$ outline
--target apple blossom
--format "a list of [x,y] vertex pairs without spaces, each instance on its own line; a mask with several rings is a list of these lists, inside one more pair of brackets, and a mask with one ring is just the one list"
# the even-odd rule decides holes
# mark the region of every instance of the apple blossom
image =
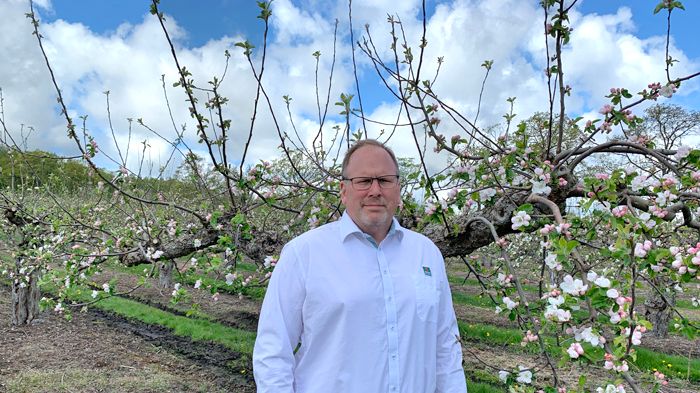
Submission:
[[606,296],[609,298],[616,299],[621,296],[618,290],[614,288],[613,288],[606,290]]
[[585,294],[589,286],[583,284],[583,282],[579,279],[575,279],[570,275],[566,275],[563,282],[560,284],[560,288],[565,292],[573,296],[579,296]]
[[553,306],[558,306],[562,305],[565,301],[564,297],[560,295],[558,296],[552,296],[548,298],[548,303]]
[[492,197],[496,195],[497,191],[493,188],[485,188],[487,189],[480,190],[479,193],[479,197],[480,201],[484,202],[489,201]]
[[520,370],[517,378],[516,379],[517,382],[526,384],[530,384],[532,381],[532,373],[528,368],[521,366],[519,366],[519,370]]
[[615,386],[617,385],[608,384],[605,388],[599,387],[596,389],[596,393],[627,393],[622,385]]
[[531,330],[527,330],[527,331],[523,337],[521,344],[521,346],[526,346],[529,342],[533,342],[538,340],[538,335],[532,333]]
[[511,219],[512,225],[512,229],[516,230],[522,227],[526,227],[529,225],[531,217],[524,211],[518,211]]
[[505,305],[506,305],[507,309],[511,310],[518,306],[519,302],[516,302],[512,301],[509,297],[503,297],[502,300]]
[[277,260],[275,257],[271,256],[266,256],[266,257],[263,264],[265,268],[274,267],[277,261]]
[[669,98],[671,98],[676,91],[676,87],[675,84],[669,83],[660,88],[659,90],[659,94],[664,97]]
[[560,271],[562,269],[562,265],[557,261],[557,257],[556,254],[549,253],[545,259],[545,264],[552,270]]
[[550,305],[546,307],[545,314],[544,312],[545,317],[553,321],[558,322],[566,322],[571,319],[571,315],[570,311],[557,308],[556,306]]
[[577,358],[581,355],[584,354],[584,350],[582,346],[577,342],[573,342],[567,350],[566,352],[568,353],[569,357],[573,359]]
[[542,195],[546,196],[550,194],[552,190],[551,189],[544,180],[539,180],[541,181],[533,181],[532,184],[532,193],[535,194]]

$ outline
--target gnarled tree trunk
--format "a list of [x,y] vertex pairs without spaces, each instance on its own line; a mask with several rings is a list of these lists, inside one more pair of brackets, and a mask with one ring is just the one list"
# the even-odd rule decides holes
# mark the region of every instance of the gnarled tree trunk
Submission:
[[171,260],[166,260],[161,262],[159,268],[159,287],[162,289],[166,289],[171,288],[173,284],[173,280],[172,276],[174,267],[175,267],[175,263]]
[[24,279],[15,279],[12,283],[12,325],[26,325],[32,322],[39,314],[39,303],[41,294],[38,283],[39,275],[38,271],[34,271],[29,274],[29,283],[25,282]]
[[[669,324],[673,310],[672,307],[675,306],[676,294],[674,290],[661,294],[657,291],[652,289],[648,295],[644,303],[645,308],[644,313],[645,319],[652,323],[653,327],[651,333],[654,337],[661,338],[667,337]],[[651,280],[653,284],[659,291],[664,291],[665,288],[670,288],[671,283],[658,276]]]

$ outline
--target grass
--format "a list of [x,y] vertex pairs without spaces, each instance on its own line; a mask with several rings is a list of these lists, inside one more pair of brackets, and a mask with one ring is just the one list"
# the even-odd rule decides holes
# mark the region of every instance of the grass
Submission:
[[[659,371],[670,376],[687,380],[693,383],[700,383],[700,359],[689,359],[685,357],[665,354],[657,352],[644,348],[636,347],[637,359],[632,363],[644,371]],[[501,328],[490,325],[476,324],[468,324],[459,320],[458,325],[462,339],[474,340],[491,345],[508,346],[509,350],[530,352],[537,350],[531,344],[523,349],[520,345],[523,336],[520,331],[515,329]],[[553,340],[547,338],[548,344],[553,349],[549,352],[554,355],[559,355],[559,351],[555,349]]]
[[458,304],[474,306],[478,307],[494,309],[495,306],[491,300],[488,296],[466,294],[462,292],[452,291],[452,297],[453,303]]
[[[168,328],[176,335],[191,338],[196,341],[210,341],[221,344],[236,352],[244,354],[252,354],[255,337],[255,333],[243,330],[231,328],[221,324],[205,319],[183,317],[131,300],[118,297],[108,297],[94,304],[94,307],[117,314],[124,317],[137,320],[148,324],[162,326]],[[89,294],[90,290],[75,292],[71,300],[82,302],[87,302],[92,300]]]
[[[119,391],[141,393],[180,390],[183,386],[178,375],[174,375],[151,369],[134,369],[126,368],[120,372],[91,369],[78,369],[73,368],[62,370],[32,370],[24,371],[12,376],[6,383],[8,393],[68,392],[83,391]],[[188,391],[197,392],[218,392],[224,390],[219,390],[214,386],[207,386],[203,384],[199,386],[188,386]]]
[[468,393],[504,393],[506,392],[505,388],[492,385],[487,383],[477,382],[472,382],[468,377],[467,381]]
[[662,354],[643,348],[637,348],[637,359],[634,363],[641,369],[647,371],[659,371],[670,377],[689,380],[694,383],[700,382],[700,360],[696,359],[690,359],[679,356]]
[[515,329],[501,328],[491,325],[469,323],[458,321],[458,325],[461,337],[465,339],[478,341],[486,343],[504,346],[507,345],[516,345],[520,348],[519,344],[522,340],[523,335],[520,331]]

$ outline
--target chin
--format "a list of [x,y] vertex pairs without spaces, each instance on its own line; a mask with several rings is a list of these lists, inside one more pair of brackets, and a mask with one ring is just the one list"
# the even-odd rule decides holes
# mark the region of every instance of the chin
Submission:
[[386,212],[379,213],[369,214],[364,214],[361,216],[361,220],[365,225],[374,227],[379,226],[385,225],[391,221],[391,216]]

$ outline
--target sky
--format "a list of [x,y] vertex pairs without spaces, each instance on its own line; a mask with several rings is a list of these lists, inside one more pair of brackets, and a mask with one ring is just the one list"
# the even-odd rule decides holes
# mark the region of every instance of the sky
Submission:
[[[100,146],[99,164],[112,169],[124,163],[135,172],[142,161],[149,164],[141,171],[152,174],[160,167],[182,159],[178,155],[170,162],[177,133],[186,130],[180,146],[204,155],[204,146],[198,143],[182,89],[172,86],[178,79],[166,39],[146,0],[40,0],[35,2],[44,44],[71,116]],[[439,56],[445,57],[433,90],[471,120],[479,111],[478,126],[486,128],[503,123],[509,97],[515,97],[516,122],[547,108],[543,16],[537,0],[426,0],[427,44],[423,75],[433,76]],[[345,124],[335,104],[342,92],[356,95],[351,106],[358,108],[347,1],[309,0],[275,0],[272,4],[263,81],[273,112],[263,99],[259,107],[246,165],[280,156],[278,130],[297,144],[310,143],[321,129],[325,147],[331,146],[335,127]],[[563,51],[565,80],[573,89],[567,105],[570,117],[597,118],[611,87],[625,87],[636,93],[651,83],[665,81],[664,65],[666,13],[652,14],[656,0],[580,0],[571,12],[572,39]],[[249,63],[235,43],[248,40],[254,47],[252,59],[257,71],[261,60],[264,28],[255,0],[160,1],[180,62],[190,70],[197,85],[208,88],[207,81],[225,74],[220,91],[229,98],[224,115],[232,121],[230,156],[239,163],[250,128],[256,85]],[[30,8],[27,0],[0,0],[0,83],[3,120],[17,144],[28,149],[41,149],[69,156],[77,151],[66,135],[66,126],[56,104],[56,95],[25,12]],[[415,54],[422,27],[420,0],[353,0],[352,21],[355,42],[368,36],[364,26],[368,25],[379,56],[391,60],[388,14],[399,17]],[[700,3],[685,0],[686,11],[673,12],[670,45],[671,56],[678,61],[670,72],[675,78],[700,71],[700,45],[697,41]],[[365,116],[379,122],[394,123],[399,115],[399,107],[378,78],[366,55],[355,47],[355,62]],[[664,101],[700,111],[700,82],[694,80],[684,83],[672,99]],[[389,142],[399,156],[415,156],[414,142],[405,129],[399,129]],[[390,127],[368,123],[368,136],[384,138],[391,132]],[[483,61],[494,60],[479,107],[479,92],[484,79]],[[319,116],[318,107],[324,108],[330,90],[328,117]],[[431,165],[438,167],[446,159],[431,155]],[[442,129],[448,136],[460,132],[446,125]],[[362,124],[354,118],[350,127],[356,132]],[[231,55],[227,67],[224,53],[228,50]],[[321,52],[316,71],[315,51]],[[284,95],[291,97],[288,113]]]

